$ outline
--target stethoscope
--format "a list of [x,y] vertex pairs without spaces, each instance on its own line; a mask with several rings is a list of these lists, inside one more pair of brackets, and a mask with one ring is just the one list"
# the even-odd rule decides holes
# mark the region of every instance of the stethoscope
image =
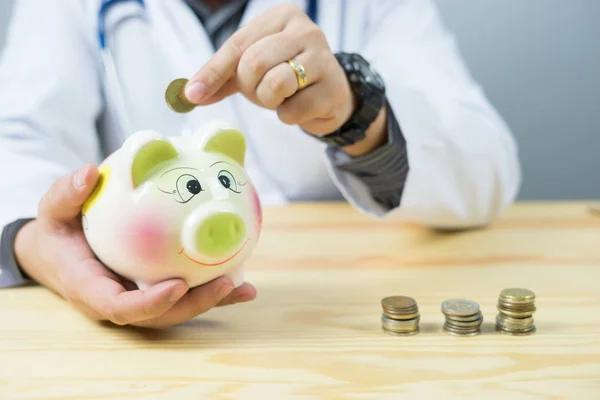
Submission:
[[[131,2],[137,3],[144,8],[145,6],[144,0],[103,0],[100,8],[98,14],[98,35],[100,47],[102,49],[106,48],[105,35],[105,27],[104,20],[107,13],[111,7],[120,3]],[[308,0],[307,10],[307,14],[312,21],[316,23],[317,19],[318,8],[317,6],[318,0]]]
[[[124,97],[123,90],[119,80],[114,59],[106,42],[106,26],[105,21],[107,13],[112,7],[121,3],[137,3],[145,10],[145,4],[144,0],[102,0],[98,15],[98,38],[103,66],[106,77],[106,82],[108,89],[105,95],[112,98],[112,102],[116,105],[115,110],[119,125],[122,129],[122,135],[132,132],[132,126]],[[308,0],[306,13],[316,24],[318,11],[317,6],[318,0]],[[123,141],[126,136],[122,136]]]

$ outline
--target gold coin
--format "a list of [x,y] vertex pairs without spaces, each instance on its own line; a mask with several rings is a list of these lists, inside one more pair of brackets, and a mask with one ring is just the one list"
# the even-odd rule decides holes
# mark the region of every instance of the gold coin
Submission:
[[516,311],[521,310],[530,310],[536,307],[534,301],[524,302],[519,302],[519,303],[512,301],[508,301],[503,299],[498,301],[498,305],[502,307],[503,308],[514,310]]
[[389,317],[387,314],[383,313],[381,316],[382,320],[389,321],[387,322],[401,324],[410,322],[411,321],[416,321],[420,320],[420,316],[415,317],[417,318],[407,319],[398,319]]
[[511,288],[502,290],[500,294],[500,298],[504,301],[517,302],[532,302],[535,298],[535,293],[530,290],[521,288]]
[[381,319],[382,327],[385,331],[399,333],[407,333],[412,332],[419,329],[419,317],[412,320],[403,321],[391,319],[384,314],[382,314]]
[[384,314],[388,317],[392,319],[399,320],[410,320],[419,317],[419,313],[418,312],[409,314],[396,313],[390,312],[384,310]]
[[498,314],[496,318],[498,320],[508,324],[520,325],[524,325],[533,323],[534,322],[533,318],[529,317],[521,318],[515,318],[501,314]]
[[502,314],[509,317],[516,318],[524,318],[531,317],[535,312],[535,308],[531,311],[521,312],[522,311],[517,312],[500,308],[498,308],[498,311]]
[[398,313],[396,312],[407,310],[413,311],[417,309],[416,301],[412,298],[405,296],[390,296],[382,299],[382,307],[386,310],[392,311]]
[[180,78],[173,81],[168,86],[165,94],[165,98],[168,105],[173,111],[180,113],[186,113],[192,111],[196,106],[196,105],[188,101],[185,95],[184,91],[188,80],[184,78]]
[[417,326],[409,328],[399,328],[382,325],[382,328],[386,330],[386,331],[398,333],[406,333],[413,332],[418,329],[420,328]]
[[511,322],[497,318],[496,321],[496,325],[502,326],[508,329],[513,330],[522,330],[527,329],[532,326],[534,325],[534,324],[533,320],[530,320],[523,324],[519,323]]
[[506,330],[498,326],[496,326],[496,330],[504,334],[514,336],[523,336],[530,335],[536,332],[536,329],[534,325],[530,330],[524,331],[516,331]]
[[527,312],[535,310],[535,305],[533,302],[526,304],[527,303],[515,304],[509,304],[505,302],[501,301],[499,301],[497,305],[498,308],[509,311],[518,312]]
[[416,330],[408,332],[396,332],[388,330],[384,328],[382,328],[383,331],[388,334],[394,336],[410,336],[418,334],[420,331],[420,329],[418,327]]

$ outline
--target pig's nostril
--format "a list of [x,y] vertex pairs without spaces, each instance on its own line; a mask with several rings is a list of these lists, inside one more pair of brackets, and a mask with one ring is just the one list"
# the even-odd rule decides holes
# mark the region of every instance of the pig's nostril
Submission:
[[241,245],[245,238],[246,233],[244,221],[239,215],[229,212],[221,212],[210,216],[203,221],[197,232],[197,250],[206,256],[218,258],[233,252]]

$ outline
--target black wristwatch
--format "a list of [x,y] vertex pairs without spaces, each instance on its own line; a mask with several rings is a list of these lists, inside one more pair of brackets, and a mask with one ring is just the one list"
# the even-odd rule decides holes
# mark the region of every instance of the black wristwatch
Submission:
[[385,86],[383,81],[379,74],[371,68],[370,64],[362,57],[358,54],[338,53],[335,56],[345,72],[351,87],[356,95],[358,105],[355,111],[344,125],[336,131],[325,135],[316,135],[317,138],[332,146],[348,146],[363,140],[369,127],[377,117],[381,109],[385,103]]

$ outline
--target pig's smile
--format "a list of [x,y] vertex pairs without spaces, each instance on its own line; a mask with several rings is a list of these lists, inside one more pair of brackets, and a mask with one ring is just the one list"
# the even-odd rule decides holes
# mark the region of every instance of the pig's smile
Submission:
[[183,246],[178,254],[182,254],[190,260],[195,263],[204,266],[212,267],[221,265],[231,260],[237,256],[245,247],[247,243],[252,239],[248,238],[246,240],[238,250],[233,255],[226,259],[217,263],[203,263],[196,260],[191,257],[184,252]]

